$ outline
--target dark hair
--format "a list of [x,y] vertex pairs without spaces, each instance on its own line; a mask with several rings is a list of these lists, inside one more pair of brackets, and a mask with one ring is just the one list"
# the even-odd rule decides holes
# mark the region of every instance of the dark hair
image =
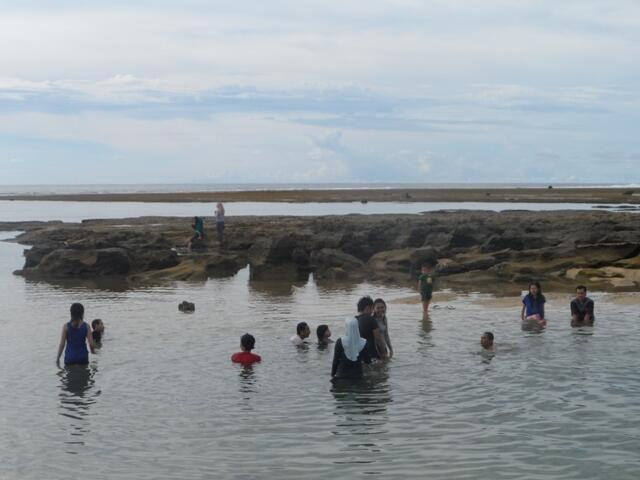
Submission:
[[432,258],[428,258],[430,259],[423,260],[421,264],[421,267],[434,268],[437,263],[436,259]]
[[583,285],[579,285],[576,287],[576,291],[580,290],[584,290],[585,294],[587,291],[587,287]]
[[378,298],[374,300],[374,306],[379,303],[382,303],[386,308],[386,303],[382,298]]
[[248,333],[245,333],[245,334],[241,336],[240,341],[242,346],[246,351],[250,351],[254,348],[255,344],[255,337]]
[[357,308],[358,312],[360,312],[364,311],[367,307],[373,307],[374,303],[370,296],[365,296],[361,298],[360,299],[357,304]]
[[72,320],[83,320],[84,314],[84,308],[82,304],[80,303],[73,303],[70,308],[71,321]]
[[494,336],[492,332],[487,331],[483,333],[493,344],[494,338]]
[[307,328],[308,328],[308,324],[305,322],[301,322],[297,324],[296,329],[296,333],[299,334]]
[[531,287],[532,286],[536,286],[538,290],[537,296],[535,298],[535,303],[538,304],[546,302],[546,300],[543,294],[542,295],[542,290],[540,282],[536,281],[535,282],[531,282],[529,283],[527,296],[533,300],[533,296],[530,291]]
[[100,319],[94,319],[91,323],[92,330],[93,328],[94,330],[97,324],[102,322],[102,320]]
[[329,329],[328,325],[324,324],[317,326],[316,332],[318,340],[319,341],[324,341],[324,336],[327,330],[329,330]]

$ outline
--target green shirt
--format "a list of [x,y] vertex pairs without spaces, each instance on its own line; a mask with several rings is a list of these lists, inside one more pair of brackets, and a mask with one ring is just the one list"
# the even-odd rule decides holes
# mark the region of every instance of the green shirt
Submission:
[[420,290],[422,295],[427,296],[431,296],[433,291],[433,276],[429,273],[423,273],[419,275],[418,279],[420,283]]

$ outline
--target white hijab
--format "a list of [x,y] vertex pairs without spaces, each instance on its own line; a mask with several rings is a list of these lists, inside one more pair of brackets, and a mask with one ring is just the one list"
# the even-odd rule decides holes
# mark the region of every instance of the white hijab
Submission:
[[359,326],[357,318],[352,317],[345,320],[346,335],[340,337],[344,352],[347,358],[352,361],[357,361],[359,353],[363,350],[366,344],[366,340],[360,337]]

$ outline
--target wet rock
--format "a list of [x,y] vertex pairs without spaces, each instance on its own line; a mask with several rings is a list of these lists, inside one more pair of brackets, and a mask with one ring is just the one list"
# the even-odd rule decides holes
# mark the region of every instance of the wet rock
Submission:
[[90,250],[58,249],[53,251],[42,258],[38,265],[39,272],[58,276],[84,276],[88,275],[95,276],[126,275],[129,272],[131,265],[129,257],[126,250],[119,248],[104,248],[106,249]]

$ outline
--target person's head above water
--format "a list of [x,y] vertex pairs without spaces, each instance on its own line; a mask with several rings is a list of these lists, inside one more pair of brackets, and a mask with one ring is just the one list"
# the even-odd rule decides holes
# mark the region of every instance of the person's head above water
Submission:
[[303,339],[309,337],[310,333],[310,329],[307,323],[305,322],[301,322],[297,324],[296,328],[296,332],[299,337]]
[[370,296],[364,296],[358,301],[357,306],[358,313],[366,314],[370,315],[372,312],[374,303]]
[[249,352],[254,349],[255,345],[255,340],[254,336],[248,333],[246,333],[240,337],[240,346],[242,351]]
[[374,301],[373,310],[373,312],[375,316],[381,318],[385,316],[387,307],[385,302],[383,299],[379,298]]
[[321,343],[328,342],[331,336],[331,332],[327,324],[323,324],[318,326],[316,332],[318,340]]
[[483,348],[487,349],[491,349],[493,346],[494,340],[494,336],[492,332],[487,331],[481,336],[480,343]]
[[536,297],[542,294],[542,290],[540,282],[535,281],[537,282],[531,282],[528,287],[529,293],[532,296]]
[[94,319],[91,323],[92,330],[95,332],[103,332],[104,330],[104,325],[101,319]]
[[576,298],[581,301],[583,302],[587,295],[587,287],[583,285],[580,285],[576,287]]
[[80,322],[83,320],[84,316],[84,308],[82,304],[80,303],[73,303],[70,308],[70,314],[72,323],[73,322]]

